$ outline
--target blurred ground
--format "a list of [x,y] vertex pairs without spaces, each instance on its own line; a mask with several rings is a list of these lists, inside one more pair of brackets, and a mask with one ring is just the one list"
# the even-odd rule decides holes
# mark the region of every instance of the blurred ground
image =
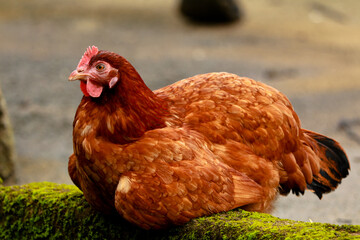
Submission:
[[211,26],[190,24],[178,15],[178,2],[174,0],[70,1],[20,0],[10,1],[0,0],[0,82],[7,102],[15,133],[18,160],[16,164],[18,184],[36,181],[49,181],[61,183],[72,183],[67,174],[67,159],[72,151],[72,120],[82,95],[77,83],[67,83],[67,77],[76,66],[87,46],[92,45],[122,54],[135,66],[147,84],[154,89],[198,73],[217,71],[226,71],[253,78],[274,86],[289,97],[301,119],[304,127],[333,137],[342,143],[350,158],[352,171],[335,192],[327,195],[320,201],[310,192],[299,198],[294,196],[280,197],[273,214],[285,218],[335,223],[360,224],[360,146],[339,129],[338,125],[341,120],[359,118],[360,96],[360,14],[360,2],[355,0],[314,1],[271,0],[243,1],[242,6],[246,14],[244,22],[234,24]]

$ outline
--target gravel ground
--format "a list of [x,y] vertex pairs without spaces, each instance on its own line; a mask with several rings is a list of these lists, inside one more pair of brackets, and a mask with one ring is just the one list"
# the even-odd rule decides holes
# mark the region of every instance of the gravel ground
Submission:
[[[95,1],[46,1],[42,0],[24,1],[19,0],[11,1],[0,0],[0,83],[6,98],[15,133],[17,156],[16,169],[18,184],[37,181],[49,181],[61,183],[72,183],[67,174],[67,159],[72,151],[72,120],[81,97],[81,93],[77,84],[67,82],[67,77],[76,66],[87,46],[92,45],[119,53],[133,63],[150,88],[155,89],[195,74],[216,71],[226,71],[253,78],[273,86],[287,95],[293,104],[302,121],[303,127],[331,136],[341,142],[349,155],[352,171],[335,192],[327,195],[320,201],[311,192],[302,197],[291,196],[279,198],[273,214],[282,218],[343,224],[360,224],[360,145],[339,128],[340,121],[359,118],[360,96],[360,41],[360,2],[355,0],[311,1],[271,0],[241,1],[246,17],[241,23],[211,26],[190,24],[178,14],[178,1],[151,0]],[[353,130],[360,134],[358,127],[353,126]]]

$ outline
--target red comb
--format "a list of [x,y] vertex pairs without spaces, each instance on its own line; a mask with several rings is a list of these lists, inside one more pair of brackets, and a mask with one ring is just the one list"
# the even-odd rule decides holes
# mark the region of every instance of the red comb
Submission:
[[78,68],[82,67],[83,66],[88,64],[91,58],[97,54],[98,52],[98,48],[95,46],[91,46],[91,47],[89,46],[84,54],[81,59],[77,67]]

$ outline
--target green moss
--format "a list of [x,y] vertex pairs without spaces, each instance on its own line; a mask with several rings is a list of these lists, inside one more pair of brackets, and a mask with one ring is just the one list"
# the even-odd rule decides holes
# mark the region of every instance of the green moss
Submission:
[[307,238],[318,239],[336,239],[340,237],[345,237],[348,239],[360,237],[360,226],[352,226],[345,227],[328,224],[312,223],[308,223],[277,218],[267,214],[253,213],[237,210],[226,213],[219,214],[212,216],[198,219],[195,221],[214,222],[212,223],[222,229],[220,231],[226,233],[226,236],[235,236],[241,232],[242,234],[239,239],[303,239]]
[[111,239],[219,239],[350,239],[360,239],[360,226],[352,226],[346,225],[340,226],[328,224],[309,223],[280,219],[267,214],[253,213],[240,210],[235,210],[210,216],[194,219],[184,226],[176,227],[160,231],[146,231],[130,224],[117,216],[105,216],[94,211],[85,200],[81,192],[76,187],[43,182],[45,183],[34,183],[27,185],[6,187],[0,186],[0,239]]

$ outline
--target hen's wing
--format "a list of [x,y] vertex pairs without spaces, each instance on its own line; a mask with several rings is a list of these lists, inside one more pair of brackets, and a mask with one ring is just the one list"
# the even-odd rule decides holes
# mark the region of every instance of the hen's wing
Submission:
[[262,187],[245,175],[220,162],[210,150],[212,144],[204,139],[202,135],[194,131],[183,129],[164,128],[147,132],[140,140],[124,149],[122,153],[123,157],[131,153],[134,160],[134,152],[140,152],[137,156],[143,159],[141,168],[134,171],[129,171],[121,176],[115,195],[115,207],[124,218],[144,228],[162,228],[170,224],[182,224],[195,217],[229,210],[238,207],[263,201],[265,197]]
[[242,78],[236,75],[227,73],[212,73],[192,77],[178,82],[174,84],[156,91],[157,95],[170,103],[170,111],[175,118],[168,120],[169,124],[180,125],[184,125],[201,133],[214,144],[224,145],[229,140],[245,144],[250,147],[255,154],[270,159],[278,159],[281,154],[295,151],[299,143],[300,131],[300,122],[290,103],[286,97],[275,89],[268,86],[247,78]]
[[[156,91],[158,96],[170,102],[170,109],[176,118],[168,121],[170,125],[183,125],[195,130],[203,135],[214,144],[214,154],[221,156],[221,161],[244,173],[262,186],[269,189],[269,194],[273,194],[280,185],[283,187],[281,193],[286,193],[292,189],[296,194],[303,193],[308,184],[312,183],[314,175],[319,173],[321,160],[317,154],[318,152],[312,140],[308,138],[301,128],[299,119],[286,96],[275,89],[266,85],[248,78],[243,78],[233,74],[225,73],[209,73],[195,76],[178,82],[174,84]],[[273,169],[268,163],[273,163]]]

